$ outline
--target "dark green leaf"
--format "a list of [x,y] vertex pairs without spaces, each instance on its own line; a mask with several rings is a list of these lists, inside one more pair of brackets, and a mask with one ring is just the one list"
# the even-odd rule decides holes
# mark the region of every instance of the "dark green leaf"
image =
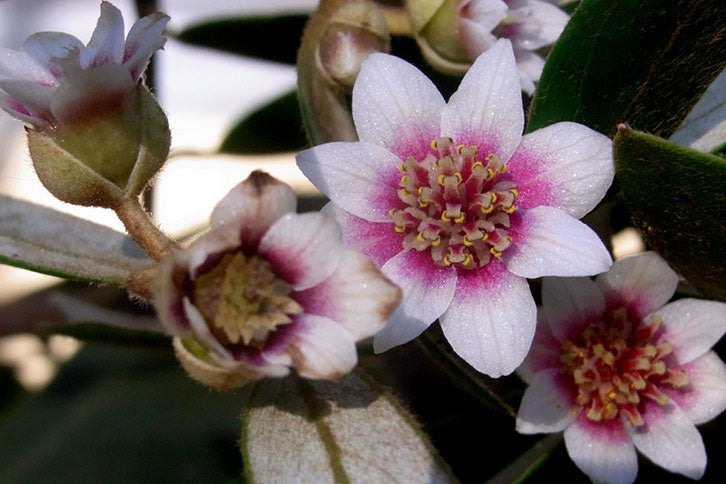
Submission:
[[611,136],[619,122],[627,122],[636,129],[667,137],[677,128],[704,91],[726,64],[726,3],[721,0],[583,0],[549,56],[531,106],[527,130],[531,131],[559,121],[576,121]]
[[182,41],[246,56],[254,57],[284,63],[295,64],[297,51],[304,27],[307,21],[307,15],[287,15],[272,17],[253,17],[231,18],[207,22],[190,27],[177,34],[177,38]]
[[260,154],[277,153],[287,151],[297,151],[304,148],[308,145],[305,135],[296,92],[292,91],[278,98],[255,111],[236,125],[225,138],[220,147],[220,152],[242,154]]
[[622,127],[614,141],[616,172],[635,225],[640,230],[648,244],[669,262],[671,266],[708,297],[726,300],[726,252],[722,249],[726,236],[726,161],[720,157],[685,148],[657,137]]
[[86,342],[107,343],[123,346],[171,347],[171,338],[163,333],[151,330],[126,328],[91,322],[85,322],[59,326],[53,326],[43,329],[42,334],[60,334],[70,336]]

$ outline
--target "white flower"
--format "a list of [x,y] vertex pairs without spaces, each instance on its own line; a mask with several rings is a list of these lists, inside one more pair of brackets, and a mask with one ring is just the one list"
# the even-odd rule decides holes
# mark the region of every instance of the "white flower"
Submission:
[[701,437],[694,425],[710,420],[726,409],[726,366],[711,349],[726,331],[726,304],[703,300],[683,299],[667,304],[677,286],[677,276],[658,255],[652,252],[617,261],[609,272],[598,276],[594,282],[587,278],[546,278],[543,282],[543,305],[532,350],[518,372],[529,385],[520,406],[516,429],[523,434],[563,432],[568,453],[578,467],[596,482],[629,483],[637,476],[636,448],[654,462],[668,470],[695,479],[704,475],[706,455]]
[[319,213],[295,214],[296,198],[290,187],[261,172],[253,172],[250,177],[235,187],[216,207],[212,214],[210,231],[186,250],[173,253],[162,262],[155,290],[155,306],[164,325],[174,337],[177,354],[191,376],[210,386],[225,388],[269,376],[285,376],[291,367],[306,378],[336,380],[351,370],[357,362],[355,343],[379,330],[398,303],[401,294],[367,258],[343,245],[339,228],[332,219]]
[[447,105],[434,85],[417,69],[399,58],[377,53],[364,62],[353,90],[353,115],[360,142],[325,144],[302,152],[297,159],[302,172],[334,202],[324,209],[339,220],[347,242],[373,259],[387,277],[403,289],[404,301],[383,330],[375,336],[374,347],[379,352],[413,339],[439,317],[444,333],[456,352],[478,370],[494,377],[512,372],[524,359],[534,334],[537,313],[526,279],[550,275],[589,275],[608,270],[612,259],[595,233],[578,220],[602,199],[614,175],[610,139],[576,123],[559,123],[522,136],[524,120],[518,76],[510,43],[502,39],[476,61]]
[[42,128],[94,118],[101,112],[115,109],[132,92],[154,51],[163,47],[166,40],[161,34],[170,17],[158,12],[138,20],[133,26],[124,42],[124,23],[120,11],[105,0],[101,5],[101,15],[91,39],[87,46],[71,35],[58,32],[40,32],[30,36],[19,51],[0,48],[0,107],[13,116],[37,128]]

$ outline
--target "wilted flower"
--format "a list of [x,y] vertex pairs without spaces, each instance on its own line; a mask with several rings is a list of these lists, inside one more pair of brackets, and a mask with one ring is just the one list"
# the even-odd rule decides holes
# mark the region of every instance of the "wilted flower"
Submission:
[[726,304],[703,300],[683,299],[667,304],[677,286],[677,276],[658,255],[650,252],[617,261],[609,272],[598,276],[594,282],[587,278],[546,278],[543,282],[543,305],[532,350],[518,372],[529,385],[519,409],[517,428],[520,433],[564,432],[565,443],[570,456],[580,469],[596,482],[631,483],[637,475],[636,448],[655,463],[671,471],[696,479],[702,477],[706,463],[706,454],[700,434],[694,426],[712,419],[726,408],[726,366],[711,349],[726,331]]
[[339,229],[333,219],[319,213],[295,214],[296,198],[290,187],[261,172],[253,172],[250,177],[235,187],[216,207],[212,214],[210,231],[186,250],[174,253],[162,262],[155,292],[155,305],[162,321],[175,340],[177,355],[191,376],[208,385],[218,388],[228,388],[268,376],[285,376],[291,367],[306,378],[336,380],[354,367],[357,361],[355,342],[372,335],[382,327],[400,300],[400,290],[388,281],[366,257],[344,246]]
[[85,205],[113,206],[119,192],[131,196],[137,196],[166,159],[169,147],[168,123],[157,102],[139,80],[153,52],[163,47],[166,39],[160,34],[170,17],[158,12],[136,21],[124,42],[124,23],[120,11],[110,3],[103,1],[97,26],[88,45],[68,34],[57,32],[40,32],[30,36],[19,51],[0,49],[0,108],[34,128],[28,131],[30,153],[41,181],[54,195],[67,202]]
[[412,0],[406,3],[418,41],[426,58],[435,66],[447,71],[460,71],[468,67],[477,57],[488,49],[500,38],[510,39],[513,45],[522,90],[530,94],[534,91],[535,81],[539,80],[545,61],[536,51],[555,42],[570,18],[566,13],[546,0],[442,0],[431,2]]
[[612,259],[595,233],[576,219],[589,212],[604,195],[614,176],[610,139],[578,123],[558,123],[522,137],[524,121],[518,77],[510,42],[502,39],[476,61],[447,105],[434,85],[419,70],[399,58],[377,53],[364,62],[353,92],[353,114],[360,142],[323,144],[298,154],[298,166],[312,182],[334,202],[325,209],[339,220],[347,242],[370,256],[390,279],[404,290],[404,302],[373,342],[377,352],[414,339],[437,318],[455,351],[478,370],[493,376],[510,373],[523,361],[535,331],[536,309],[525,277],[593,274],[608,270]]

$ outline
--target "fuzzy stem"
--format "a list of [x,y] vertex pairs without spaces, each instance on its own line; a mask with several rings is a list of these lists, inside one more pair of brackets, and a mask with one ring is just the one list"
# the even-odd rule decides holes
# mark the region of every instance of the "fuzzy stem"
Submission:
[[164,234],[155,224],[136,198],[123,197],[114,209],[130,235],[141,247],[149,256],[157,260],[161,260],[170,250],[178,248],[177,243]]

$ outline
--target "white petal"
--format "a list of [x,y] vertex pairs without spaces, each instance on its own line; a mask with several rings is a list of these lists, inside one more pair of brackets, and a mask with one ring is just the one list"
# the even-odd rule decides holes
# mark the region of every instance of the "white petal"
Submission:
[[474,1],[459,2],[459,8],[458,25],[462,43],[470,58],[474,59],[491,47],[496,42],[496,37],[491,31],[507,16],[508,6],[501,0],[478,0]]
[[520,84],[514,57],[510,42],[506,40],[499,40],[476,60],[463,79],[458,90],[454,93],[443,111],[441,121],[441,135],[454,137],[455,142],[478,146],[480,153],[497,153],[505,162],[511,156],[521,139],[524,122]]
[[616,304],[627,304],[628,308],[635,312],[635,318],[640,319],[664,305],[674,294],[678,280],[678,276],[667,264],[663,259],[654,252],[647,252],[622,259],[615,262],[609,272],[599,275],[596,280],[608,302]]
[[243,181],[234,187],[215,207],[211,215],[210,224],[212,230],[222,230],[231,232],[242,247],[256,247],[260,239],[273,223],[286,213],[295,212],[297,203],[296,195],[288,185],[261,171],[254,171]]
[[549,326],[540,309],[537,314],[538,319],[535,334],[529,351],[526,357],[520,366],[516,370],[517,375],[529,385],[533,380],[535,375],[542,370],[555,368],[559,369],[561,365],[560,358],[562,354],[561,345],[562,343],[553,336]]
[[355,343],[351,336],[341,325],[322,316],[305,314],[295,317],[303,322],[304,328],[296,334],[295,340],[288,348],[288,353],[292,359],[292,363],[298,373],[303,377],[317,379],[337,380],[352,370],[357,362],[357,356]]
[[580,218],[593,209],[604,196],[614,177],[614,167],[611,139],[581,124],[569,122],[560,122],[525,135],[516,151],[507,164],[509,172],[517,185],[518,192],[517,206],[527,209],[542,205],[552,206],[563,210],[572,217]]
[[409,155],[421,158],[429,151],[429,143],[439,136],[440,116],[445,103],[443,98],[434,84],[420,71],[414,66],[399,58],[385,54],[376,53],[371,55],[363,62],[353,90],[352,99],[352,112],[359,139],[366,142],[375,143],[386,148],[404,159]]
[[7,79],[9,80],[0,80],[0,87],[16,101],[29,111],[46,119],[51,118],[50,108],[51,100],[57,89],[56,86],[46,86],[33,81],[17,80]]
[[598,286],[590,279],[585,277],[573,278],[547,278],[542,279],[542,297],[543,305],[542,309],[546,314],[546,320],[554,336],[560,341],[571,339],[578,334],[589,324],[599,319],[606,309],[605,300]]
[[512,26],[514,30],[511,35],[507,36],[512,42],[515,47],[530,50],[535,50],[546,45],[554,43],[558,39],[569,19],[569,15],[557,7],[543,1],[533,0],[524,0],[510,5],[509,16],[514,22]]
[[709,351],[693,361],[681,367],[687,374],[691,384],[679,390],[675,390],[665,385],[659,388],[672,398],[691,421],[696,425],[710,421],[726,409],[726,365],[713,351]]
[[157,12],[140,19],[133,25],[127,36],[124,49],[123,63],[129,70],[134,80],[138,80],[146,65],[154,51],[163,47],[166,41],[162,34],[165,26],[171,17],[160,12]]
[[693,424],[677,405],[671,404],[660,406],[653,402],[646,402],[646,409],[641,413],[646,424],[640,427],[630,426],[625,426],[637,449],[656,464],[671,472],[682,474],[693,479],[698,479],[704,474],[706,463],[706,454],[702,439],[700,434]]
[[211,356],[221,365],[227,367],[236,363],[232,355],[217,339],[211,332],[204,318],[198,309],[193,305],[189,299],[185,296],[182,301],[186,316],[196,340],[209,351]]
[[390,209],[399,207],[402,203],[397,196],[401,175],[398,169],[401,160],[385,148],[369,143],[357,142],[352,143],[334,142],[308,149],[297,155],[296,160],[299,168],[311,182],[341,208],[363,219],[375,222],[391,222]]
[[36,127],[50,127],[49,123],[41,117],[30,112],[13,98],[0,90],[0,108],[6,111],[10,115],[23,122]]
[[124,44],[124,22],[121,12],[109,2],[105,1],[101,5],[101,13],[96,27],[86,48],[81,51],[80,60],[81,66],[85,69],[108,63],[121,64],[123,60]]
[[317,285],[331,275],[337,267],[344,250],[340,229],[331,218],[316,212],[302,214],[288,213],[277,220],[262,237],[259,246],[259,252],[271,263],[276,274],[289,283],[298,291]]
[[392,222],[371,222],[355,216],[345,211],[330,201],[320,212],[333,218],[341,227],[345,244],[361,252],[370,258],[378,267],[382,267],[387,261],[402,251],[402,245],[406,234],[396,232]]
[[691,361],[707,352],[711,347],[717,343],[726,331],[726,303],[721,302],[691,299],[682,299],[666,305],[655,312],[661,317],[666,331],[662,338],[671,343],[678,360],[682,364]]
[[[56,78],[64,77],[64,66],[63,61],[74,63],[78,67],[78,57],[84,46],[80,40],[73,36],[65,33],[57,32],[40,32],[32,35],[25,40],[22,49],[35,59],[39,63],[44,66]],[[57,61],[62,58],[61,62]]]
[[534,335],[536,324],[536,307],[526,280],[510,273],[500,263],[490,262],[484,269],[470,271],[462,270],[459,274],[457,287],[450,307],[439,320],[444,334],[456,353],[477,370],[492,377],[497,377],[511,373],[521,364],[529,349]]
[[599,425],[592,422],[581,413],[580,417],[564,433],[566,447],[569,455],[576,465],[595,482],[600,482],[612,484],[631,484],[635,479],[638,471],[637,456],[633,444],[618,421],[613,419],[616,424],[608,428],[604,425]]
[[574,403],[569,391],[563,387],[565,383],[561,381],[561,375],[558,369],[546,369],[536,374],[524,394],[517,413],[516,428],[517,432],[527,434],[560,432],[569,427],[576,417],[579,409]]
[[521,84],[522,90],[526,93],[531,96],[535,89],[535,82],[539,80],[541,76],[544,67],[545,61],[540,55],[530,51],[519,49],[515,49],[515,57]]
[[331,276],[320,284],[306,290],[293,294],[294,299],[302,305],[305,313],[314,314],[327,317],[344,327],[356,342],[373,335],[381,329],[398,304],[400,297],[400,289],[386,279],[370,260],[356,251],[346,250],[342,256],[339,265]]
[[521,210],[521,225],[512,232],[514,236],[513,247],[508,250],[503,257],[509,270],[522,277],[531,278],[546,276],[580,276],[596,274],[608,270],[612,263],[610,255],[597,234],[585,224],[571,217],[559,209],[547,206],[540,206],[530,210]]
[[56,84],[55,77],[42,65],[25,52],[21,52],[5,48],[0,48],[0,79],[12,79],[33,81],[50,85]]
[[456,287],[457,274],[453,267],[439,267],[434,264],[428,251],[421,252],[411,251],[398,254],[387,262],[381,270],[391,281],[403,290],[403,298],[400,305],[390,318],[385,328],[374,336],[374,351],[379,353],[414,339],[433,323],[449,307]]

